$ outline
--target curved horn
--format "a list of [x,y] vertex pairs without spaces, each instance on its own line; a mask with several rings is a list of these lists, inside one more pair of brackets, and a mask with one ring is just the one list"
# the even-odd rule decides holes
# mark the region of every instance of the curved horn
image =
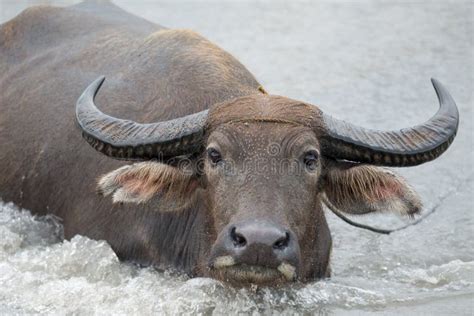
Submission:
[[333,158],[380,165],[397,167],[418,165],[432,160],[438,157],[449,147],[456,135],[459,123],[459,115],[457,107],[452,97],[443,85],[435,79],[431,79],[433,85],[439,99],[440,107],[436,114],[431,119],[420,125],[395,131],[381,131],[362,128],[334,118],[323,113],[324,128],[322,140],[322,149],[324,154]]
[[132,121],[115,118],[102,113],[94,104],[95,97],[106,77],[101,76],[88,86],[76,103],[76,118],[86,140],[93,148],[106,155],[114,158],[128,160],[145,160],[156,158],[163,160],[169,158],[196,152],[200,149],[204,126],[207,116],[207,110],[172,120],[148,124],[142,124]]

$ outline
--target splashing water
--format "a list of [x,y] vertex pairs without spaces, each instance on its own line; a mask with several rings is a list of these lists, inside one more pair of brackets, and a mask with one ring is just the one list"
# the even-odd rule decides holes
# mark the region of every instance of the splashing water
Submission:
[[52,217],[36,217],[10,204],[0,204],[0,313],[73,313],[141,314],[164,313],[170,314],[191,313],[216,314],[232,313],[319,312],[338,310],[346,311],[356,309],[378,310],[388,305],[404,305],[425,300],[434,300],[447,296],[461,297],[474,293],[474,261],[453,260],[443,263],[422,267],[404,262],[403,251],[398,255],[391,252],[384,254],[391,242],[380,236],[365,236],[365,243],[371,247],[371,258],[355,249],[349,258],[340,254],[333,259],[341,263],[335,265],[334,277],[328,280],[306,284],[297,284],[283,288],[236,289],[215,280],[204,278],[191,279],[172,271],[159,272],[151,268],[144,268],[120,262],[109,245],[103,241],[95,241],[79,235],[68,241],[61,241],[61,225]]

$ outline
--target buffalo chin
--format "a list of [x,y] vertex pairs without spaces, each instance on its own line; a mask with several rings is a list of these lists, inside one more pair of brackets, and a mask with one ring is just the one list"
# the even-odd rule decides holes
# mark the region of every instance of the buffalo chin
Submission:
[[263,286],[284,284],[294,280],[294,277],[290,278],[278,269],[255,265],[238,264],[236,265],[214,269],[211,273],[214,278],[224,281],[233,285],[242,286],[257,285],[261,285]]

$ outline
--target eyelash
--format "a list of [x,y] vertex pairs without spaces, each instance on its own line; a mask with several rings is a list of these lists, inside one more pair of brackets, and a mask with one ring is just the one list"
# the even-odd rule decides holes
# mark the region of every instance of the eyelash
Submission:
[[318,152],[314,150],[309,150],[311,151],[306,152],[303,157],[303,161],[305,165],[308,169],[312,171],[316,170],[318,164],[319,158],[319,154]]
[[212,164],[216,165],[217,164],[222,161],[222,156],[219,151],[218,151],[214,148],[209,148],[208,150],[207,148],[207,153],[208,157]]

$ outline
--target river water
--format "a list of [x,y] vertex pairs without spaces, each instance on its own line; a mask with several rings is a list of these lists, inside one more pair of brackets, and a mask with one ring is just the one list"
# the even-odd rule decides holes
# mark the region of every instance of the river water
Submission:
[[[332,263],[333,277],[329,280],[277,289],[235,289],[214,280],[202,278],[191,279],[171,271],[158,271],[120,262],[107,243],[78,236],[67,242],[61,239],[61,227],[54,218],[37,218],[9,203],[0,203],[0,314],[176,314],[180,313],[223,314],[292,314],[309,313],[332,314],[383,314],[474,315],[474,296],[473,119],[473,5],[471,1],[417,1],[413,3],[388,1],[337,1],[327,2],[241,1],[114,1],[124,9],[170,28],[190,28],[196,30],[234,55],[255,74],[268,92],[310,102],[339,118],[372,128],[400,128],[427,120],[437,109],[437,100],[429,79],[434,76],[447,86],[459,106],[461,122],[457,138],[449,151],[437,160],[418,167],[398,170],[420,193],[425,203],[425,212],[435,211],[419,224],[387,236],[376,234],[349,226],[327,211],[327,215],[334,241]],[[0,0],[0,24],[6,21],[33,4],[48,3],[66,6],[74,1],[30,1]],[[386,215],[357,217],[358,221],[386,228],[396,227],[408,221]]]

